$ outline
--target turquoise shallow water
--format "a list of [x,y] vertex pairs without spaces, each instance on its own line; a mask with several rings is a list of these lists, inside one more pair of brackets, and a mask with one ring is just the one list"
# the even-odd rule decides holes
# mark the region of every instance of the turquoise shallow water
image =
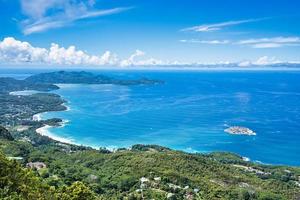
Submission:
[[[273,164],[279,164],[300,165],[300,72],[295,71],[283,72],[270,72],[265,71],[249,72],[240,71],[236,72],[224,71],[214,72],[202,71],[198,72],[128,71],[106,71],[102,73],[117,77],[132,78],[146,77],[167,81],[162,85],[121,86],[113,85],[63,85],[60,90],[54,91],[66,99],[71,110],[62,112],[50,112],[42,115],[46,118],[59,117],[70,121],[63,127],[50,129],[51,133],[61,137],[68,138],[76,143],[98,147],[103,146],[111,148],[120,147],[128,147],[136,143],[151,144],[157,144],[191,152],[229,151],[238,153],[255,161]],[[230,135],[224,132],[225,127],[234,125],[246,126],[256,132],[257,136],[246,136]]]

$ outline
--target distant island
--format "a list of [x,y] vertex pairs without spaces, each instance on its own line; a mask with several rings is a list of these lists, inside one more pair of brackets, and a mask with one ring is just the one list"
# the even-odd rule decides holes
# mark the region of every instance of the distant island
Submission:
[[118,79],[103,75],[94,74],[90,72],[81,71],[79,72],[75,71],[71,72],[65,71],[56,71],[58,72],[43,73],[31,76],[25,79],[26,83],[27,82],[38,84],[42,84],[40,83],[47,84],[106,84],[127,85],[131,85],[152,84],[159,84],[164,83],[163,81],[159,80],[155,80],[146,78],[142,78],[133,80],[125,79]]
[[102,75],[99,75],[88,72],[82,71],[78,72],[76,71],[72,72],[62,71],[56,71],[58,72],[43,73],[30,76],[23,80],[17,80],[13,78],[7,77],[0,77],[0,93],[6,93],[15,91],[28,90],[33,90],[42,91],[46,92],[58,89],[60,88],[54,84],[110,84],[130,86],[131,85],[146,85],[161,84],[165,82],[161,80],[155,80],[146,78],[134,79],[135,80],[127,79],[118,79]]
[[230,127],[224,130],[226,132],[230,134],[237,135],[250,135],[248,136],[256,135],[256,133],[252,130],[246,127],[237,126],[233,126],[231,127]]

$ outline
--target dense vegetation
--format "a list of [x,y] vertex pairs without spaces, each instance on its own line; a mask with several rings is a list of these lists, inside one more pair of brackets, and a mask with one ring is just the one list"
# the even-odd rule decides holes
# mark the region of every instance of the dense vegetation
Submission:
[[41,93],[30,95],[25,96],[19,95],[0,94],[0,124],[10,125],[15,124],[22,124],[32,120],[32,116],[35,114],[48,111],[58,111],[67,109],[62,105],[65,101],[61,99],[61,97],[55,94]]
[[[238,155],[227,153],[199,154],[190,154],[154,145],[136,145],[129,149],[120,149],[114,152],[103,149],[96,150],[89,148],[59,143],[49,140],[49,142],[39,143],[34,138],[24,141],[14,133],[15,140],[0,140],[0,150],[10,159],[19,161],[9,161],[1,155],[1,171],[6,170],[1,175],[1,186],[0,195],[5,196],[21,195],[25,199],[34,199],[39,195],[45,194],[44,189],[51,198],[65,199],[60,195],[71,195],[76,189],[78,197],[82,195],[80,191],[90,194],[91,199],[142,199],[142,195],[146,199],[170,199],[275,199],[296,199],[300,197],[300,189],[299,184],[300,168],[267,166],[246,162]],[[27,163],[41,163],[45,164],[45,168],[34,168],[30,170],[21,167],[25,167]],[[29,136],[34,133],[30,130],[22,132],[23,136],[27,131]],[[49,199],[49,196],[38,196],[42,199]],[[26,184],[26,189],[22,190],[22,184]],[[29,193],[36,196],[28,198]],[[10,181],[13,186],[7,185]],[[18,176],[12,175],[20,172]],[[82,188],[77,190],[76,186]]]
[[37,83],[29,81],[23,80],[17,80],[13,78],[10,78],[0,77],[0,93],[6,93],[12,91],[29,90],[48,91],[58,89],[58,87],[52,84],[45,84]]
[[11,78],[0,77],[0,124],[9,125],[26,123],[26,121],[31,120],[34,114],[49,111],[59,111],[67,108],[61,104],[65,103],[58,95],[47,93],[41,93],[30,95],[10,95],[9,92],[24,90],[34,90],[44,92],[46,92],[58,89],[60,88],[54,84],[60,83],[81,84],[109,84],[130,85],[149,84],[164,83],[161,81],[144,78],[136,80],[121,80],[101,75],[97,75],[87,72],[72,72],[60,71],[58,72],[44,73],[31,76],[23,80],[18,80]]
[[80,71],[82,72],[75,72],[57,71],[59,72],[54,72],[38,74],[29,77],[25,80],[34,83],[59,83],[80,84],[108,84],[129,85],[150,84],[164,83],[163,82],[163,81],[147,79],[148,78],[143,78],[135,80],[125,80],[117,79],[110,77],[102,75],[98,75],[88,72]]
[[77,199],[96,199],[96,195],[87,187],[83,183],[79,182],[74,182],[69,186],[65,186],[60,188],[56,188],[52,187],[41,179],[41,177],[36,175],[32,170],[20,167],[20,164],[15,161],[10,161],[2,154],[0,154],[0,168],[1,166],[0,175],[0,199],[15,199],[13,200],[24,199],[32,200],[39,199],[47,199],[51,200],[60,199],[64,200]]
[[83,72],[73,72],[59,71],[57,72],[45,73],[34,75],[29,77],[24,80],[17,80],[13,78],[5,77],[0,77],[0,93],[5,93],[13,91],[27,90],[48,91],[59,89],[59,87],[53,84],[65,83],[72,84],[109,84],[128,85],[151,84],[163,83],[163,81],[157,80],[153,80],[145,78],[134,80],[122,80],[102,75],[96,75],[92,73],[81,71]]
[[0,126],[0,139],[5,140],[14,140],[14,139],[11,135],[9,131],[4,128],[5,127]]
[[7,93],[11,90],[7,90],[0,97],[0,153],[0,193],[0,199],[26,199],[30,200],[41,199],[67,200],[112,199],[212,199],[258,199],[263,200],[300,199],[300,168],[283,166],[262,165],[244,161],[240,156],[234,154],[218,152],[210,154],[190,154],[155,145],[135,145],[129,149],[119,149],[114,152],[104,149],[97,150],[87,147],[60,143],[38,134],[34,131],[46,124],[55,126],[60,124],[61,119],[53,119],[38,121],[32,121],[32,115],[41,112],[64,109],[63,101],[58,95],[50,94],[38,94],[26,96],[12,96]]

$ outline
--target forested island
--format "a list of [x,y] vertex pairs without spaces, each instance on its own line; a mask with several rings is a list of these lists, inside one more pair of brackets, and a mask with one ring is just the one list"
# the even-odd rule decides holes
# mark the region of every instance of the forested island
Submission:
[[26,83],[27,82],[38,84],[42,84],[40,83],[47,84],[106,84],[127,85],[132,85],[153,84],[161,84],[164,82],[161,80],[155,80],[146,78],[142,78],[134,80],[124,79],[118,79],[103,75],[99,75],[88,72],[82,71],[78,72],[76,71],[72,72],[64,71],[59,71],[57,72],[43,73],[31,76],[25,79]]
[[[63,104],[65,100],[58,95],[44,92],[57,89],[56,83],[112,84],[132,85],[143,84],[160,84],[164,81],[146,79],[134,80],[120,80],[85,72],[67,72],[58,72],[35,75],[23,80],[17,80],[10,78],[0,78],[0,195],[0,199],[60,199],[64,200],[103,199],[220,199],[258,199],[262,200],[295,199],[300,199],[300,167],[264,165],[246,161],[239,155],[223,152],[217,152],[209,154],[192,154],[155,145],[146,145],[138,144],[126,149],[118,149],[113,152],[103,148],[99,149],[62,143],[36,133],[36,129],[46,125],[57,126],[61,123],[62,119],[53,119],[37,121],[32,119],[34,114],[49,111],[57,111],[67,109]],[[9,93],[17,90],[35,90],[43,92],[30,95],[10,95]]]

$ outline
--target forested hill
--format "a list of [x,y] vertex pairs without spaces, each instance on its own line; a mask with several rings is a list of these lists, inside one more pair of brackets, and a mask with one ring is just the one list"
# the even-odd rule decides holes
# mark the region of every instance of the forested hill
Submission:
[[[124,199],[155,199],[159,200],[166,199],[224,200],[248,200],[252,199],[265,200],[288,200],[299,199],[300,195],[299,179],[300,169],[292,167],[266,166],[244,161],[240,156],[228,153],[198,154],[190,154],[154,145],[135,145],[130,149],[120,149],[114,152],[103,149],[98,150],[55,142],[37,140],[33,138],[25,140],[20,138],[19,134],[13,134],[16,138],[12,140],[4,139],[0,140],[0,150],[6,155],[0,154],[0,199],[51,199],[65,200],[69,199],[76,200],[103,199],[107,200]],[[34,128],[21,132],[21,135],[28,135],[33,134]]]
[[44,83],[37,83],[29,81],[21,80],[17,80],[13,78],[4,77],[0,77],[0,94],[2,93],[6,93],[14,91],[29,90],[45,91],[49,91],[57,89],[59,89],[56,85]]
[[154,84],[163,83],[163,81],[144,78],[133,80],[129,80],[117,79],[110,77],[102,75],[98,75],[88,72],[83,71],[77,72],[59,71],[57,72],[43,73],[31,76],[26,79],[26,81],[34,83],[50,83],[57,84],[61,83],[76,84],[108,84],[129,85],[150,84]]
[[6,93],[14,91],[26,90],[49,91],[59,89],[59,87],[53,84],[106,84],[127,85],[161,84],[165,82],[159,80],[154,80],[146,78],[134,79],[135,80],[125,79],[118,79],[102,75],[98,75],[88,72],[82,71],[78,72],[78,71],[73,72],[61,71],[56,72],[44,73],[33,75],[29,77],[24,80],[17,80],[13,78],[7,77],[0,77],[0,93]]

